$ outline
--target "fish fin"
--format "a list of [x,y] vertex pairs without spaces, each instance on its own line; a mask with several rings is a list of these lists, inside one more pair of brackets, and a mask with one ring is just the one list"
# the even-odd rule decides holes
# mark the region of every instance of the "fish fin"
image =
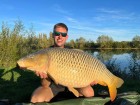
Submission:
[[117,89],[115,88],[119,88],[124,82],[122,79],[116,76],[114,76],[114,79],[111,85],[108,85],[109,89],[110,97],[111,97],[111,101],[113,101],[116,97],[117,93]]
[[68,87],[69,91],[71,91],[76,97],[80,97],[78,96],[80,95],[78,91],[72,87]]
[[99,84],[103,86],[107,86],[107,84],[106,83],[102,81],[98,81],[98,85]]
[[121,86],[124,82],[122,79],[116,76],[115,75],[114,82],[115,83],[117,88],[121,87]]
[[117,93],[116,86],[114,84],[110,86],[108,86],[110,95],[111,101],[114,101],[116,97]]

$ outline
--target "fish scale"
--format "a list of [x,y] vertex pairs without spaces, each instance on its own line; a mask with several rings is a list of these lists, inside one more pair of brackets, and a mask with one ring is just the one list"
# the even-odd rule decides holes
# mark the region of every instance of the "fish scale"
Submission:
[[76,95],[76,91],[72,88],[81,88],[91,85],[89,84],[97,80],[97,83],[104,86],[108,86],[111,98],[111,102],[112,101],[115,99],[117,92],[116,88],[120,87],[123,83],[123,80],[120,78],[112,74],[106,67],[103,63],[96,58],[89,54],[85,52],[77,50],[61,48],[49,48],[42,50],[25,57],[20,59],[17,63],[18,63],[20,67],[25,67],[30,70],[38,70],[42,72],[46,72],[55,82],[55,83],[60,84],[66,86]]
[[[66,49],[65,51],[64,49],[60,55],[59,50],[61,53],[61,49],[56,51],[55,49],[50,52],[51,55],[49,56],[54,56],[56,57],[55,60],[50,61],[54,63],[53,66],[56,64],[58,65],[56,65],[57,71],[52,73],[51,74],[52,69],[49,74],[54,75],[51,77],[57,77],[57,74],[62,74],[61,72],[64,71],[63,74],[61,77],[62,78],[58,78],[55,80],[59,79],[63,79],[59,81],[61,81],[65,79],[66,78],[67,78],[72,82],[68,82],[71,84],[63,83],[60,84],[67,85],[65,84],[72,86],[72,87],[76,87],[77,88],[82,86],[83,87],[88,84],[90,84],[88,83],[93,81],[87,81],[89,82],[85,83],[86,79],[89,80],[86,76],[87,74],[91,79],[95,79],[94,78],[95,75],[92,74],[96,74],[97,79],[98,81],[99,73],[96,73],[97,69],[96,71],[92,70],[98,68],[98,66],[97,64],[97,67],[95,68],[94,69],[94,64],[95,62],[96,63],[95,61],[91,59],[91,56],[82,52],[78,51],[74,51],[73,53],[73,49],[70,53],[67,53]],[[68,62],[63,62],[65,58],[67,58],[67,61]],[[80,82],[81,84],[77,86],[77,81],[78,83]],[[75,85],[73,86],[72,85],[75,81]],[[63,57],[59,56],[63,54]],[[68,74],[71,75],[69,78]],[[100,72],[101,72],[101,70],[97,71]],[[64,63],[66,64],[64,65],[63,63]],[[94,63],[93,62],[91,61],[94,61]],[[60,71],[60,72],[56,72],[59,71]],[[77,80],[78,78],[78,82]],[[97,63],[98,64],[98,61]],[[86,65],[88,66],[85,66]]]

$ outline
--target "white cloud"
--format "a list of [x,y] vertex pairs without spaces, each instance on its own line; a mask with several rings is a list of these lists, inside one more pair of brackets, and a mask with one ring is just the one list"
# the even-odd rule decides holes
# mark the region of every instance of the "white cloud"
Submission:
[[120,13],[120,11],[116,10],[111,10],[103,8],[98,8],[97,11],[103,13],[116,14]]
[[75,23],[79,23],[77,20],[71,17],[66,17],[66,21],[67,20],[70,22]]
[[48,26],[49,27],[54,25],[55,24],[44,22],[35,22],[35,21],[32,23],[37,24],[43,26]]
[[106,20],[104,21],[109,20],[113,20],[111,21],[115,20],[113,21],[118,20],[125,20],[125,21],[129,20],[133,20],[135,17],[135,13],[133,12],[128,12],[124,10],[120,10],[114,9],[115,10],[110,9],[100,8],[101,9],[97,9],[97,16],[96,16],[92,18],[98,20],[96,21],[101,21]]
[[61,7],[63,6],[56,4],[52,6],[52,8],[54,11],[59,13],[60,14],[64,14],[62,15],[66,14],[64,15],[70,15],[71,13],[65,9]]

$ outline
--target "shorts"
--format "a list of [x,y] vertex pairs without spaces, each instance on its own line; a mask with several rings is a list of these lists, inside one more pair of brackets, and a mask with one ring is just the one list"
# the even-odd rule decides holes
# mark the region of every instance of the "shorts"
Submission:
[[61,85],[58,85],[56,84],[52,81],[50,85],[50,89],[51,88],[54,95],[55,96],[60,92],[64,92],[66,89],[67,88]]

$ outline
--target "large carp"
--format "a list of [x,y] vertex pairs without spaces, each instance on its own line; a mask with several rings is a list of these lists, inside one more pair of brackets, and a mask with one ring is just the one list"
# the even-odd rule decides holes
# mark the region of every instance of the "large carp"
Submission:
[[47,73],[49,77],[55,81],[55,83],[60,84],[67,87],[71,91],[78,97],[79,95],[77,90],[73,88],[80,88],[85,87],[89,85],[94,81],[97,81],[97,83],[104,86],[108,86],[111,99],[112,102],[115,98],[117,94],[117,89],[115,88],[119,88],[123,83],[123,80],[120,78],[112,74],[106,67],[106,66],[97,59],[91,55],[85,52],[77,50],[61,48],[47,48],[34,53],[20,59],[17,62],[20,67],[28,69],[33,71],[38,70],[41,72],[43,72]]

